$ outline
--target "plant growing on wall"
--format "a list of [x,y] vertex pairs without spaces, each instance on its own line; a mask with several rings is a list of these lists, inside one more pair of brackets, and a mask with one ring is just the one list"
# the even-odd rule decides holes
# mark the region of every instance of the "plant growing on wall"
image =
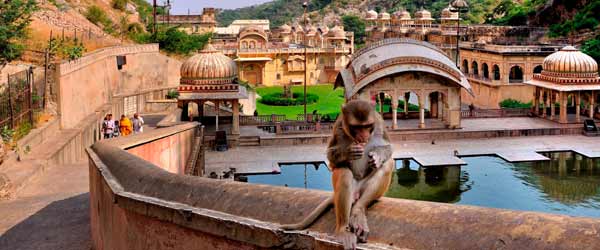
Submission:
[[167,99],[175,99],[179,97],[179,92],[176,90],[169,90],[167,94]]
[[9,1],[0,1],[0,71],[11,61],[19,58],[24,48],[23,40],[27,37],[26,29],[31,21],[31,17],[34,11],[37,10],[37,4],[35,0],[13,0]]
[[86,50],[82,42],[77,39],[67,39],[61,40],[54,38],[50,40],[48,48],[49,52],[57,55],[63,59],[74,60],[79,58],[83,56],[83,54]]

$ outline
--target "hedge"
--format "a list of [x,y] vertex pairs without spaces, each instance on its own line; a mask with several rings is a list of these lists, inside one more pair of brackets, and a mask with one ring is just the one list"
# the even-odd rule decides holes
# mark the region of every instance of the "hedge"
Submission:
[[[304,100],[302,93],[293,93],[291,98],[284,98],[282,93],[273,93],[262,96],[259,100],[263,104],[275,106],[289,106],[304,105]],[[307,98],[307,104],[315,103],[319,100],[319,96],[315,94],[307,93],[306,100]]]

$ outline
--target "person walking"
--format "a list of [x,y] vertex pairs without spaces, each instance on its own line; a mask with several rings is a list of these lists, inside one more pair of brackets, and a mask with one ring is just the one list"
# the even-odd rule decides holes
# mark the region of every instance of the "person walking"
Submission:
[[115,130],[115,124],[113,119],[112,118],[112,114],[107,114],[104,119],[102,127],[102,130],[104,135],[104,139],[107,139],[112,138]]
[[132,133],[133,129],[131,120],[124,115],[121,115],[121,120],[120,118],[119,124],[120,134],[123,136],[127,136]]
[[134,134],[140,133],[143,132],[143,127],[144,121],[142,117],[137,113],[135,113],[133,118],[132,120],[133,126],[133,130]]

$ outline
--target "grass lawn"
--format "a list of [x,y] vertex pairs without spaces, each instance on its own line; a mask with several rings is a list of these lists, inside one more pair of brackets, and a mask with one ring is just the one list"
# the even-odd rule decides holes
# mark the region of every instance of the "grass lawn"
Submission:
[[[316,85],[307,86],[307,92],[318,95],[319,99],[316,103],[308,104],[307,107],[307,113],[312,113],[314,109],[320,114],[338,114],[344,101],[343,94],[343,89],[339,88],[333,91],[333,84],[322,84]],[[291,106],[273,106],[264,104],[257,100],[257,110],[260,115],[267,115],[274,114],[285,115],[289,119],[295,119],[298,114],[303,114],[303,105]],[[257,94],[261,96],[272,93],[283,93],[283,87],[279,86],[275,86],[273,87],[257,87],[256,90]],[[303,93],[303,86],[292,86],[292,92],[297,93]]]

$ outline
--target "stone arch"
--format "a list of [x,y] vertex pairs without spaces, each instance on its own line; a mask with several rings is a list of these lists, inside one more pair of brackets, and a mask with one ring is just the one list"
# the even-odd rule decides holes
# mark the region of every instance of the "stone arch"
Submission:
[[533,72],[534,74],[541,73],[543,69],[542,65],[536,65],[538,66],[534,67]]
[[469,72],[469,67],[468,60],[464,59],[462,65],[462,71],[466,74],[470,73]]
[[493,67],[493,80],[500,80],[500,75],[501,77],[499,66],[495,64]]
[[482,66],[482,73],[484,78],[489,79],[489,70],[488,65],[487,63],[483,63]]
[[478,63],[475,61],[473,61],[471,65],[472,70],[472,74],[477,76],[478,74],[479,76],[479,72]]
[[523,71],[522,67],[518,65],[515,65],[511,67],[509,74],[509,83],[522,83],[524,79],[523,76]]

